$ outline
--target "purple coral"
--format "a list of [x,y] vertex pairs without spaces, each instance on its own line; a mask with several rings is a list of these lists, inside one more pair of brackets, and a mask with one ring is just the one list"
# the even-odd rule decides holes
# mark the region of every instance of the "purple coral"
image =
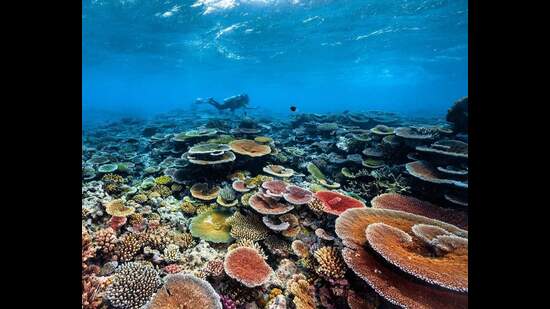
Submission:
[[224,295],[220,295],[221,301],[224,309],[236,309],[237,307],[236,302],[228,296]]

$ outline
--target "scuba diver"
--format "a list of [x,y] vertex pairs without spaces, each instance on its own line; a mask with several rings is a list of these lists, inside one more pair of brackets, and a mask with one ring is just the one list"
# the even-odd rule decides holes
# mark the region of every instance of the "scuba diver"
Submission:
[[195,102],[198,104],[205,103],[209,104],[213,106],[221,112],[221,111],[229,109],[232,113],[237,109],[241,108],[246,109],[253,109],[248,107],[249,99],[248,94],[242,94],[234,96],[224,99],[223,103],[218,102],[211,97],[207,99],[197,98]]

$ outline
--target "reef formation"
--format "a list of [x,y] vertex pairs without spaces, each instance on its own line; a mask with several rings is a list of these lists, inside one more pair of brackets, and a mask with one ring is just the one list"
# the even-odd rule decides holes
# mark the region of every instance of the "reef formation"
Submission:
[[201,115],[191,111],[175,111],[144,120],[127,118],[83,131],[82,157],[82,308],[91,308],[330,308],[468,308],[468,169],[467,102],[465,97],[452,106],[446,119],[417,119],[380,111],[315,114],[296,113],[288,120],[257,115],[236,119],[218,115]]

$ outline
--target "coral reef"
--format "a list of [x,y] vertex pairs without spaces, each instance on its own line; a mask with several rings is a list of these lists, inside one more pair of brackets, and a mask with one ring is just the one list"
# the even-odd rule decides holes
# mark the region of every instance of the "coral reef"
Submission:
[[293,113],[289,121],[258,110],[241,119],[223,113],[205,115],[193,110],[170,112],[141,121],[127,120],[84,130],[82,159],[82,308],[328,308],[387,308],[395,306],[414,308],[466,308],[468,304],[468,196],[468,139],[464,125],[463,103],[457,103],[449,113],[450,125],[439,118],[402,117],[393,113],[374,111],[323,114]]

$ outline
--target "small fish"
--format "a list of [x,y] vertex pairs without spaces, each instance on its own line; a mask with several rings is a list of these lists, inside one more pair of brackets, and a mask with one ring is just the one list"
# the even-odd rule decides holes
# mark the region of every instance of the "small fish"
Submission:
[[291,107],[290,105],[290,109],[293,113],[294,112],[297,110],[297,107],[293,105]]

